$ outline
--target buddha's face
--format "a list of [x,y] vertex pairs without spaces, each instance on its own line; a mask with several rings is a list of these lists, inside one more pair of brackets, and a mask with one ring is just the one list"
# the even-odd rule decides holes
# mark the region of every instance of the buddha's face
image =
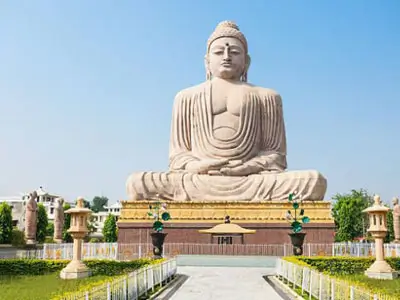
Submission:
[[241,76],[246,70],[247,59],[247,55],[245,49],[243,45],[238,39],[229,37],[222,37],[224,38],[219,38],[211,43],[208,55],[206,59],[207,67],[212,76],[221,78],[226,79],[239,80]]

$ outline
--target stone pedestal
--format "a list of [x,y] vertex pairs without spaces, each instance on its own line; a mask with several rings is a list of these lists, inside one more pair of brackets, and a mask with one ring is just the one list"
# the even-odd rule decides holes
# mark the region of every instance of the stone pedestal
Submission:
[[27,239],[26,241],[26,245],[29,246],[36,246],[37,243],[35,239]]
[[89,270],[83,262],[81,261],[82,257],[82,239],[84,235],[79,236],[79,238],[76,238],[76,234],[75,234],[73,246],[73,258],[71,262],[61,271],[60,276],[63,279],[73,279],[84,278],[89,276]]
[[[166,201],[168,209],[173,218],[163,227],[168,234],[168,243],[193,243],[210,244],[210,237],[200,234],[198,230],[207,229],[222,222],[227,214],[233,222],[248,229],[256,230],[256,233],[245,237],[245,244],[278,244],[291,243],[288,234],[289,228],[286,219],[286,213],[292,206],[286,201],[236,202],[232,201]],[[118,243],[150,243],[149,236],[152,221],[147,214],[150,201],[122,201],[121,214],[118,223]],[[331,215],[331,203],[327,201],[304,201],[301,208],[306,209],[311,222],[304,227],[307,233],[307,243],[333,243],[335,225]]]
[[368,230],[375,239],[375,247],[376,259],[374,263],[365,271],[365,275],[371,278],[380,279],[394,279],[398,277],[398,273],[394,270],[391,267],[385,260],[384,255],[384,239],[387,233],[387,213],[390,209],[384,206],[383,206],[379,196],[375,194],[374,200],[374,204],[370,207],[364,210],[369,216],[370,226]]
[[381,279],[394,279],[398,277],[398,273],[394,270],[391,267],[384,259],[384,239],[386,235],[386,232],[381,234],[374,234],[375,239],[376,251],[376,259],[374,263],[365,271],[365,275],[370,278]]
[[58,244],[64,243],[63,242],[63,240],[61,239],[54,239],[54,242]]
[[79,198],[77,202],[77,206],[66,211],[66,213],[71,214],[71,226],[68,231],[71,235],[73,239],[73,258],[71,262],[60,272],[60,277],[63,279],[73,279],[84,278],[90,276],[89,270],[86,266],[82,261],[82,242],[88,231],[86,224],[87,220],[87,216],[91,213],[90,209],[84,208],[83,198]]

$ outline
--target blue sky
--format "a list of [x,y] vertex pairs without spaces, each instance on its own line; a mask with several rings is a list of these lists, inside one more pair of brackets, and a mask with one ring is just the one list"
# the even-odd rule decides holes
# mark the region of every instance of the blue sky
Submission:
[[282,95],[287,132],[289,169],[317,169],[328,178],[327,200],[337,192],[344,193],[352,189],[365,188],[372,193],[379,193],[385,201],[400,193],[399,119],[400,101],[400,2],[396,1],[233,1],[75,1],[3,1],[0,7],[0,168],[2,175],[0,182],[0,196],[12,195],[41,186],[70,200],[81,195],[89,198],[102,194],[114,201],[125,198],[125,181],[130,172],[145,170],[163,171],[167,169],[170,120],[173,98],[179,90],[201,82],[205,79],[203,60],[207,40],[217,23],[226,19],[236,21],[247,38],[252,62],[249,72],[249,81],[254,84],[275,89]]

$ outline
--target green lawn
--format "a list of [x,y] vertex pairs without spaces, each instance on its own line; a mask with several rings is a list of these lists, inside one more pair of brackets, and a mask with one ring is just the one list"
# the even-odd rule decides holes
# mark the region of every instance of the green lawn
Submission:
[[369,278],[363,274],[353,274],[351,275],[336,275],[336,277],[349,281],[357,282],[360,285],[370,290],[383,293],[388,296],[395,297],[396,299],[400,299],[400,278],[392,280],[382,280]]
[[104,276],[93,276],[88,278],[75,280],[63,280],[59,278],[59,272],[49,274],[33,276],[0,276],[0,299],[5,300],[45,300],[49,299],[53,296],[61,294],[65,292],[70,292],[78,290],[80,287],[92,282],[101,281],[112,277]]

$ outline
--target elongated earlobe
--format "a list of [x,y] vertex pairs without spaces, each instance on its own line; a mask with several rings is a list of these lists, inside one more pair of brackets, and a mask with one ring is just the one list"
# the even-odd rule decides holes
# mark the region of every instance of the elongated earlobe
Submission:
[[211,73],[209,68],[209,64],[208,55],[205,55],[204,60],[205,67],[206,71],[206,80],[211,80]]

